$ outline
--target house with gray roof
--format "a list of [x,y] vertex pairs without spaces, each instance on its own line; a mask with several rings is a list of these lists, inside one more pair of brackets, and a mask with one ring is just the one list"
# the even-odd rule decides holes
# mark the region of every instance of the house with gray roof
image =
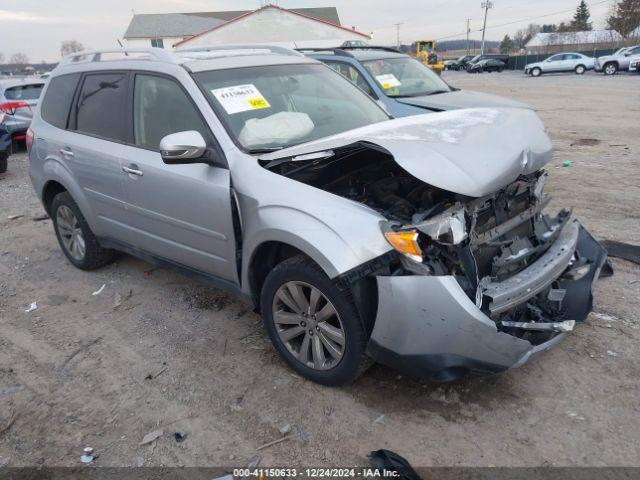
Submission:
[[368,35],[358,32],[353,28],[342,27],[336,7],[286,9],[273,5],[267,5],[254,11],[231,11],[154,14],[134,14],[123,38],[129,46],[171,48],[175,45],[188,42],[193,38],[200,38],[206,32],[205,38],[214,43],[226,43],[228,37],[233,36],[233,43],[259,43],[263,42],[278,43],[323,40],[330,38],[332,42],[344,39],[369,39]]

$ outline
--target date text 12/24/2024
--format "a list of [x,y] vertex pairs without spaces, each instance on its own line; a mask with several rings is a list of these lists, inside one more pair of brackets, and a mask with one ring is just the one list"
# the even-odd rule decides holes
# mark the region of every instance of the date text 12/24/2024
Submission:
[[396,478],[400,477],[400,473],[394,470],[367,468],[305,468],[301,469],[291,468],[256,468],[252,469],[247,468],[243,469],[234,469],[232,474],[234,478],[256,478],[259,480],[268,480],[271,478]]

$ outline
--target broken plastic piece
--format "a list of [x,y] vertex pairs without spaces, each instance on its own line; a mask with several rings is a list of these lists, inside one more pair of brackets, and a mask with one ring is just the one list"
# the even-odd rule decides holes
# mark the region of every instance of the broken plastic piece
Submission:
[[29,313],[37,309],[37,302],[32,302],[29,307],[29,308],[25,310],[25,313]]
[[91,463],[96,458],[93,453],[94,451],[92,447],[85,447],[83,450],[84,454],[81,457],[81,462],[87,464]]
[[565,332],[569,332],[573,330],[575,326],[575,320],[568,320],[561,322],[552,322],[548,323],[538,322],[524,322],[502,321],[502,325],[506,327],[518,328],[527,330],[546,331]]
[[105,289],[106,285],[107,284],[103,284],[100,288],[92,293],[93,296],[96,296],[100,294]]
[[466,227],[464,206],[459,203],[439,214],[412,226],[424,233],[437,242],[450,245],[457,245],[466,239],[468,235]]

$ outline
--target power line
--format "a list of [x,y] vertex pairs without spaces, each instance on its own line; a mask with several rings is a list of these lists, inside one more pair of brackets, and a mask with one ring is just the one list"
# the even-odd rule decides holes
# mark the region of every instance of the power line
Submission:
[[[567,10],[559,11],[535,17],[531,17],[514,21],[493,25],[486,27],[488,29],[498,28],[524,22],[531,22],[529,21],[545,18],[564,13],[574,12],[576,8],[568,9]],[[448,39],[462,36],[466,34],[465,32],[438,38],[437,41],[440,41]],[[610,0],[603,0],[586,5],[589,7],[594,7],[606,3],[610,3]],[[480,27],[479,29],[470,31],[470,33],[482,32],[484,30]]]

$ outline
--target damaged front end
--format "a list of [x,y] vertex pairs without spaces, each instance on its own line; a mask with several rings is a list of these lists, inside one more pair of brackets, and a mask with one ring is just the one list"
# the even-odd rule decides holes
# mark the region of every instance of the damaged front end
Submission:
[[[550,199],[544,192],[546,174],[542,168],[551,156],[551,147],[540,123],[532,112],[484,112],[479,125],[469,125],[459,131],[450,126],[458,119],[439,113],[436,120],[413,120],[411,135],[400,136],[402,124],[391,135],[379,133],[323,142],[315,152],[308,145],[262,160],[262,165],[273,172],[367,206],[386,220],[380,222],[381,232],[394,250],[337,277],[338,285],[346,289],[365,277],[375,277],[378,302],[367,351],[375,360],[414,375],[448,381],[465,375],[494,373],[523,364],[534,355],[553,346],[587,316],[592,307],[592,288],[606,263],[606,251],[565,209],[552,216],[544,211]],[[501,135],[500,150],[483,143]],[[497,124],[511,131],[510,139],[503,139]],[[481,143],[483,154],[476,154]]]

